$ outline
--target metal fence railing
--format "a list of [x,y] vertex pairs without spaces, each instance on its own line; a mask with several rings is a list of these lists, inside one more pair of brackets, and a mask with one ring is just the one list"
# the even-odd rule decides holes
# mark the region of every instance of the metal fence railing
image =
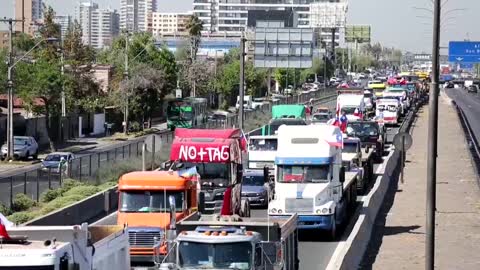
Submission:
[[[7,206],[10,206],[16,194],[22,193],[39,202],[42,193],[49,189],[57,188],[61,186],[64,179],[69,178],[75,179],[81,181],[104,181],[104,179],[100,179],[102,170],[106,169],[113,164],[125,161],[130,162],[139,162],[134,164],[141,170],[141,162],[142,148],[146,137],[143,137],[109,149],[79,156],[72,160],[62,169],[57,168],[47,169],[38,168],[21,172],[5,177],[0,178],[0,202]],[[320,99],[333,96],[335,89],[324,89],[313,92],[305,93],[300,95],[287,97],[278,101],[267,103],[253,111],[246,111],[244,118],[246,122],[260,113],[270,113],[272,105],[305,103],[312,99]],[[238,127],[238,115],[232,114],[223,121],[209,121],[205,123],[204,128],[215,129],[220,129]],[[162,143],[169,144],[173,141],[174,133],[170,131],[164,131],[156,134],[160,137]]]

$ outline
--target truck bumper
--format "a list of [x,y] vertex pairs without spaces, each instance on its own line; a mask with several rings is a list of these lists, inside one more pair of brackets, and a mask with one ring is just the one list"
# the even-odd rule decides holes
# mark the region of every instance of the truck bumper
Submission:
[[[298,224],[297,228],[303,230],[330,230],[332,227],[333,215],[299,215],[298,218]],[[287,218],[290,216],[276,216],[274,217],[283,218]]]

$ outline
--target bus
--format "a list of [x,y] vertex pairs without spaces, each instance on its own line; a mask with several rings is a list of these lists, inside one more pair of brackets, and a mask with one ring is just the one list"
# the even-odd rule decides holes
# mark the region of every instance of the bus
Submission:
[[187,128],[194,128],[200,126],[206,122],[207,116],[207,106],[208,106],[206,98],[197,98],[190,97],[186,98],[182,98],[168,101],[167,108],[167,128],[173,131],[176,127]]

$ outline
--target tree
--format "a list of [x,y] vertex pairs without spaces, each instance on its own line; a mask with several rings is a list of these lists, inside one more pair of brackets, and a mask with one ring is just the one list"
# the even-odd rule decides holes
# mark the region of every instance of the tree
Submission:
[[17,52],[19,51],[20,53],[29,51],[35,45],[35,41],[30,35],[23,33],[16,33],[13,40],[13,45]]
[[71,65],[75,68],[82,64],[94,62],[95,58],[95,52],[91,47],[83,45],[82,38],[82,29],[80,25],[76,19],[73,24],[67,30],[63,44],[63,46],[65,61]]
[[195,62],[197,54],[201,39],[201,31],[203,31],[203,23],[195,13],[188,18],[186,25],[186,28],[188,32],[191,44],[190,51],[191,49],[191,62]]
[[[61,38],[61,34],[60,25],[56,24],[54,21],[55,16],[55,12],[51,6],[47,6],[49,7],[44,7],[43,24],[39,31],[42,38],[46,40],[51,39],[56,39],[59,41]],[[43,42],[43,50],[40,50],[41,56],[48,61],[52,61],[59,58],[57,51],[60,49],[59,42],[51,42],[45,41],[47,42]]]
[[148,121],[151,126],[151,118],[154,111],[159,108],[161,101],[164,97],[171,89],[168,88],[165,77],[165,72],[162,70],[157,70],[146,64],[138,64],[132,71],[132,75],[127,82],[127,80],[122,81],[120,85],[120,91],[118,91],[112,96],[117,100],[115,101],[125,106],[125,99],[128,98],[129,106],[132,117],[134,119],[141,123]]

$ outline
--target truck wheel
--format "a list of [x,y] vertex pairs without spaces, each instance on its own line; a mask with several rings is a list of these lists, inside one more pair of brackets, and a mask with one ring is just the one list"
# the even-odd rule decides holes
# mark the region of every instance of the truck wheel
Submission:
[[335,241],[337,238],[337,233],[336,214],[334,214],[332,221],[332,226],[329,232],[328,239],[331,241]]

